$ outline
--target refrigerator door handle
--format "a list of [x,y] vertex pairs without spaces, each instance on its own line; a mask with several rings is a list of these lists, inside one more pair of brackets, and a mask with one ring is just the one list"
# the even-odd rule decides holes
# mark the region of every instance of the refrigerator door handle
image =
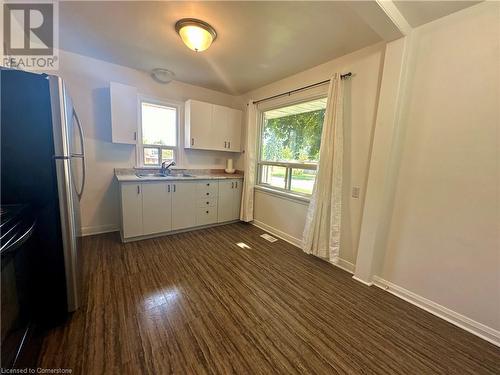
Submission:
[[84,136],[82,127],[76,111],[73,108],[73,117],[75,118],[77,125],[80,137],[82,155],[71,155],[74,157],[81,157],[82,159],[83,168],[82,173],[82,179],[81,188],[77,192],[78,198],[80,201],[84,191],[86,179],[86,170],[85,157],[84,140]]
[[72,196],[75,189],[72,185],[72,180],[70,177],[70,160],[66,159],[56,159],[56,166],[57,182],[59,201],[59,207],[61,222],[62,239],[64,255],[67,295],[67,299],[68,311],[75,311],[79,305],[79,290],[80,286],[79,277],[79,266],[77,257],[78,255],[77,230],[75,218],[74,214],[75,208]]

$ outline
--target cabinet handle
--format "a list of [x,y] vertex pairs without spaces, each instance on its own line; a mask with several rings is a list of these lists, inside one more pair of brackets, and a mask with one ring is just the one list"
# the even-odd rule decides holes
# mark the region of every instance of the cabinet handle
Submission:
[[206,186],[210,186],[210,183],[207,183]]
[[191,146],[194,146],[194,138],[192,138],[191,141]]
[[170,190],[170,185],[167,185],[167,188],[169,189],[167,189],[170,194],[171,188]]
[[175,194],[176,190],[176,186],[174,183],[173,187],[173,191]]
[[209,194],[207,191],[206,195],[208,196]]
[[225,141],[224,144],[224,148],[227,148],[227,141]]
[[231,182],[231,187],[233,190],[234,186],[234,182]]
[[238,183],[236,180],[235,184],[235,188],[238,188]]
[[209,212],[207,209],[206,213],[208,214]]
[[134,142],[135,141],[137,140],[137,132],[134,132],[133,135]]
[[141,186],[137,185],[137,194],[140,194],[140,187]]
[[228,148],[230,148],[230,140],[228,143]]
[[210,202],[206,202],[207,206],[209,203]]

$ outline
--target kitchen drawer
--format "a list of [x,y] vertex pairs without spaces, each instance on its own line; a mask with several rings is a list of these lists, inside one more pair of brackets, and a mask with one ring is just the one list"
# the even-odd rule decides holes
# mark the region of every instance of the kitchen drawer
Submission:
[[197,183],[196,186],[196,194],[198,198],[216,198],[218,194],[218,182],[216,181],[202,181],[204,182]]
[[196,225],[205,225],[212,224],[217,222],[217,207],[199,207],[197,208],[196,221]]
[[213,198],[202,198],[198,199],[198,202],[197,207],[217,207],[217,198],[211,197]]

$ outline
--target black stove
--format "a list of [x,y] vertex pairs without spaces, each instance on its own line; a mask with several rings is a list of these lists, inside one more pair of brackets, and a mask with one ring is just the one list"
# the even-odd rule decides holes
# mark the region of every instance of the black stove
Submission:
[[0,208],[0,253],[3,255],[14,251],[20,246],[30,237],[33,232],[35,225],[35,221],[31,213],[28,205],[20,204],[18,205],[2,205]]
[[28,205],[21,204],[17,205],[1,205],[0,210],[0,238],[1,260],[1,341],[1,370],[26,365],[33,365],[39,343],[32,339],[34,329],[32,312],[33,302],[31,286],[33,280],[32,263],[31,257],[35,248],[32,235],[34,231],[36,221]]

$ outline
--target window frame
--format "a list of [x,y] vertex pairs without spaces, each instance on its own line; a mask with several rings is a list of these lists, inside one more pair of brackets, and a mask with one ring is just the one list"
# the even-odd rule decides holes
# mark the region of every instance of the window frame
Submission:
[[[179,158],[180,130],[180,119],[182,107],[181,103],[173,101],[155,98],[138,94],[138,127],[137,131],[138,137],[137,142],[136,163],[139,168],[161,168],[161,154],[163,149],[169,150],[173,150],[173,161],[178,165]],[[175,126],[176,132],[176,146],[151,145],[143,143],[142,130],[142,104],[145,103],[176,109],[176,122]],[[159,155],[159,164],[144,164],[144,148],[153,148],[158,149]]]
[[[304,169],[317,171],[318,163],[277,162],[262,160],[262,150],[264,123],[264,113],[271,110],[285,107],[316,100],[323,98],[327,98],[327,87],[323,89],[321,87],[307,91],[311,92],[303,92],[294,99],[286,98],[285,100],[279,99],[261,107],[258,107],[258,137],[257,141],[256,180],[256,187],[270,192],[301,200],[309,200],[312,194],[303,193],[291,190],[291,185],[293,169]],[[262,170],[265,165],[272,166],[280,166],[286,168],[285,177],[285,188],[274,186],[262,182]]]

